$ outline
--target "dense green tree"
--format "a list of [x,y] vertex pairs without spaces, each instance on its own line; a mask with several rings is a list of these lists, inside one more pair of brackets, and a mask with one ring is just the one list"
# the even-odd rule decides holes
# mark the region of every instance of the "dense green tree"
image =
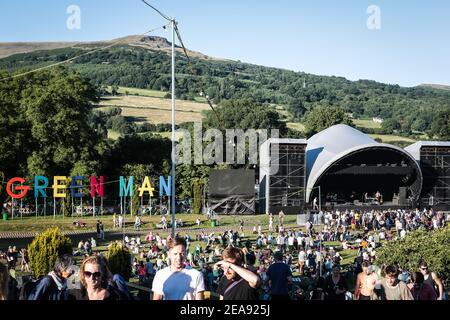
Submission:
[[177,165],[176,170],[177,197],[182,199],[194,197],[194,186],[193,181],[197,181],[197,185],[206,184],[208,180],[210,169],[210,167],[205,165],[195,165],[184,164],[180,165]]
[[222,101],[214,111],[207,111],[206,118],[204,122],[205,127],[210,128],[216,128],[220,130],[231,129],[241,129],[245,130],[250,129],[279,129],[281,134],[283,134],[287,132],[286,124],[280,120],[279,114],[273,109],[266,106],[259,105],[255,102],[249,99],[240,99],[238,100],[230,100]]
[[401,125],[400,124],[397,120],[393,119],[385,119],[382,124],[382,128],[383,132],[387,134],[391,134],[401,129]]
[[379,251],[377,249],[377,263],[386,265],[393,264],[410,271],[417,271],[421,261],[426,261],[432,271],[437,273],[441,277],[448,283],[450,279],[450,226],[430,232],[423,230],[418,230],[410,233],[404,238],[393,241],[386,242]]
[[125,173],[131,173],[135,174],[138,172],[147,174],[151,172],[153,175],[158,176],[163,173],[163,165],[166,160],[170,160],[171,150],[171,140],[147,133],[138,135],[134,134],[125,136],[120,138],[113,144],[109,153],[104,160],[107,164],[106,172],[114,176],[119,176]]
[[7,178],[19,175],[26,177],[37,175],[48,176],[78,174],[86,175],[100,172],[103,164],[100,158],[107,152],[108,146],[90,124],[92,103],[98,100],[95,86],[75,72],[62,68],[53,69],[34,73],[26,77],[21,77],[0,82],[0,159],[0,168]]
[[317,106],[307,114],[305,125],[306,133],[309,137],[325,129],[334,125],[339,124],[353,125],[352,121],[342,108],[338,107]]
[[429,134],[431,138],[437,138],[443,140],[450,141],[450,109],[449,109],[441,111],[437,114],[433,121],[431,125],[431,129]]

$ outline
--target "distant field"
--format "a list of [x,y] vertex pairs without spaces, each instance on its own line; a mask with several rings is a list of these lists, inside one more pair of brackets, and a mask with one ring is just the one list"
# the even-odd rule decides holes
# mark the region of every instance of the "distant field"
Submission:
[[121,134],[117,132],[112,130],[108,130],[108,138],[110,139],[117,140],[121,135]]
[[366,119],[368,120],[358,119],[353,119],[353,123],[357,126],[359,127],[373,129],[377,129],[381,128],[381,124],[379,123],[373,122],[372,120]]
[[303,124],[295,122],[288,122],[287,125],[287,127],[292,129],[295,130],[302,132],[306,131],[305,130],[305,126]]
[[289,119],[291,117],[291,113],[282,106],[279,106],[279,105],[275,107],[275,109],[281,116],[281,118]]
[[[123,87],[119,87],[118,92],[118,93],[122,94],[126,94],[127,91],[130,94],[137,94],[141,96],[154,97],[159,98],[163,98],[168,92],[152,90],[135,88]],[[111,90],[111,86],[107,89]]]
[[385,143],[401,142],[412,143],[417,142],[414,140],[409,138],[393,135],[387,135],[373,134],[369,134],[369,136],[375,139],[375,138],[379,138],[380,139]]
[[[105,109],[113,106],[122,108],[122,115],[126,117],[131,117],[133,122],[149,122],[154,124],[165,123],[171,123],[171,100],[167,99],[143,96],[109,96],[100,102],[99,107],[101,109]],[[203,119],[202,111],[209,110],[208,104],[190,101],[176,100],[176,123],[179,124],[185,122],[199,121]]]
[[201,103],[207,103],[206,98],[202,97],[195,97],[195,101]]

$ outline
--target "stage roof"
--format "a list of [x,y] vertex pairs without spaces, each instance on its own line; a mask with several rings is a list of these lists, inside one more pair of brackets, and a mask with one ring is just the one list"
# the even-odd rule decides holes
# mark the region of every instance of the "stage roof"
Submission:
[[[379,143],[367,135],[347,125],[339,124],[326,129],[320,132],[308,139],[306,159],[307,175],[307,179],[306,202],[309,202],[310,195],[317,181],[326,170],[335,163],[347,155],[370,148],[375,148],[390,149],[402,153],[413,161],[417,165],[416,162],[412,155],[403,149],[393,145]],[[420,174],[420,167],[416,168]]]

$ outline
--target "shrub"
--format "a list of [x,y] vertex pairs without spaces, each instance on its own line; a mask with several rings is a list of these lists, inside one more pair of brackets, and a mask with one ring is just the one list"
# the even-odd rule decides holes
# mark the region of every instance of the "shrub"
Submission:
[[447,284],[450,279],[450,226],[430,232],[423,230],[418,230],[408,233],[405,238],[385,243],[381,249],[377,253],[377,261],[381,264],[387,265],[392,264],[396,264],[402,268],[406,269],[411,272],[417,271],[422,260],[426,261],[431,271],[436,272]]
[[117,274],[121,275],[127,282],[129,280],[132,274],[131,261],[131,255],[127,248],[120,242],[116,241],[115,242],[111,242],[109,248],[107,256],[109,264],[110,269],[113,275]]
[[32,276],[36,279],[47,274],[53,269],[57,257],[67,254],[72,254],[72,244],[70,238],[63,235],[59,228],[46,229],[43,233],[36,236],[28,248],[30,260],[30,265]]
[[193,204],[192,213],[197,214],[201,214],[202,210],[202,201],[205,183],[204,179],[194,179],[193,182],[193,199],[194,197]]

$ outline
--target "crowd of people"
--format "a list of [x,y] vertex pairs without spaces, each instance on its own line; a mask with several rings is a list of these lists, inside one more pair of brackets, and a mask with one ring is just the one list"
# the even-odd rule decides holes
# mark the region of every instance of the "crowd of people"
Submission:
[[[377,249],[382,245],[382,241],[404,237],[406,233],[419,228],[430,230],[445,227],[449,221],[449,216],[441,212],[412,210],[394,210],[358,212],[350,211],[317,212],[306,224],[305,228],[284,226],[284,213],[280,212],[277,220],[270,213],[267,227],[255,224],[251,238],[245,235],[242,220],[236,230],[230,229],[223,232],[199,230],[193,240],[189,234],[165,237],[151,230],[144,238],[124,236],[123,242],[133,255],[131,263],[133,276],[137,279],[139,285],[151,289],[153,299],[203,299],[207,296],[227,300],[239,299],[244,300],[290,299],[305,300],[315,299],[320,300],[440,300],[445,299],[445,287],[443,282],[428,266],[425,260],[414,270],[404,270],[394,265],[382,266],[377,264]],[[74,256],[83,256],[83,261],[77,273],[73,265],[73,256],[58,259],[53,270],[30,289],[22,298],[39,300],[90,299],[128,299],[132,297],[121,275],[112,275],[108,268],[108,262],[96,249],[96,239],[92,238],[78,243]],[[1,256],[7,261],[7,266],[2,266],[1,280],[9,279],[21,256],[21,271],[29,272],[29,258],[25,248],[19,253],[14,246]],[[356,259],[349,265],[343,265],[340,250],[357,249]],[[67,289],[67,279],[75,276],[78,284],[63,294],[59,291]],[[0,298],[12,297],[6,290],[12,286],[0,283]],[[101,221],[97,221],[97,239],[105,239]],[[339,246],[324,245],[329,241],[339,241]],[[22,290],[16,287],[11,292]]]

